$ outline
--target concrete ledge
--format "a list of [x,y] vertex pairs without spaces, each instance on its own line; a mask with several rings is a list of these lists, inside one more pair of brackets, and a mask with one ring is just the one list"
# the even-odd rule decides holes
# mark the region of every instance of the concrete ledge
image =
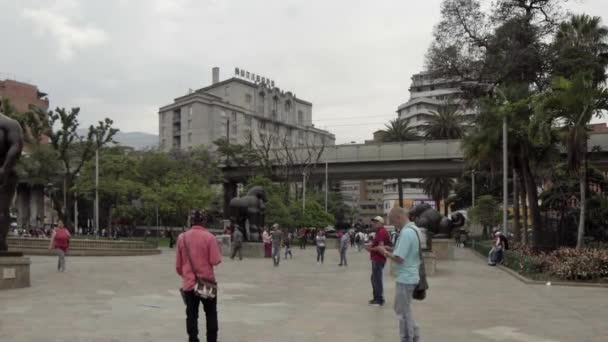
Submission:
[[[596,288],[604,288],[608,289],[608,283],[596,283],[580,282],[564,281],[542,280],[544,281],[530,279],[520,274],[516,271],[502,265],[498,265],[493,267],[495,267],[501,270],[522,282],[526,284],[533,285],[546,285],[547,281],[551,282],[551,286],[581,287]],[[480,253],[474,249],[470,249],[472,252],[483,260],[487,262],[487,256],[484,256]],[[491,265],[486,267],[492,267]]]
[[25,257],[0,257],[0,290],[21,288],[30,287],[30,266],[31,262],[29,258]]
[[[241,251],[243,258],[264,258],[264,247],[263,243],[259,242],[243,242]],[[227,235],[217,235],[216,238],[220,247],[222,255],[226,257],[230,257],[232,253],[232,245],[230,237]]]
[[[96,240],[80,239],[71,239],[68,255],[73,256],[126,256],[149,255],[159,254],[162,252],[156,247],[156,243],[144,241]],[[14,251],[21,252],[28,255],[55,255],[54,251],[49,251],[48,248],[50,242],[49,239],[29,238],[7,238],[9,250]]]
[[[69,248],[67,255],[70,256],[140,256],[161,254],[161,249],[102,249],[98,248],[84,249],[73,249]],[[41,249],[33,248],[20,248],[10,249],[14,251],[19,251],[26,255],[54,256],[56,255],[54,250],[48,250],[48,248]]]
[[454,253],[455,241],[452,239],[432,239],[432,250],[435,254],[438,260],[454,260]]

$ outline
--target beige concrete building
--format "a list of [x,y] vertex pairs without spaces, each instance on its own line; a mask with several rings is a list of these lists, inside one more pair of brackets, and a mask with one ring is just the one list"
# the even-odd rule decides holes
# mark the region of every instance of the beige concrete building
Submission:
[[312,104],[297,97],[294,93],[274,87],[269,82],[253,81],[235,77],[220,81],[219,68],[213,68],[211,85],[176,98],[173,103],[159,109],[159,137],[161,150],[186,149],[201,145],[212,146],[214,141],[223,138],[234,144],[252,144],[268,141],[277,146],[287,144],[297,147],[319,145],[333,145],[336,137],[329,132],[315,128],[312,122]]

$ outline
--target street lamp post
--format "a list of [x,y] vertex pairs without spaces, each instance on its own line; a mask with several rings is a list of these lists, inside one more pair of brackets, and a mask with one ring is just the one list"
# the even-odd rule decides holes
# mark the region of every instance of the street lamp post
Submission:
[[477,172],[473,169],[471,172],[472,178],[471,184],[472,188],[472,207],[475,207],[475,172]]
[[503,118],[502,130],[503,136],[503,234],[507,237],[507,216],[508,210],[507,212],[508,200],[508,164],[507,147],[508,143],[507,130],[507,120],[505,115]]
[[99,180],[99,147],[96,148],[95,163],[95,202],[94,211],[95,229],[95,233],[96,237],[98,237],[99,231],[99,196],[98,192]]
[[303,212],[305,211],[306,199],[306,172],[303,172],[302,174],[303,178],[302,203],[302,208]]
[[[78,233],[78,193],[76,190],[74,200],[74,225],[75,233]],[[80,175],[78,172],[75,179],[77,179]]]

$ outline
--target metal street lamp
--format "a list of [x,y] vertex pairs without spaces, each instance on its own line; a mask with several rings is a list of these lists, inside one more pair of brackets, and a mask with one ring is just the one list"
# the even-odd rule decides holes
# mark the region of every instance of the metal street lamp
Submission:
[[[503,117],[502,128],[503,144],[502,148],[503,156],[503,228],[503,234],[507,235],[508,193],[508,137],[507,120],[506,115]],[[508,105],[509,101],[503,91],[494,84],[475,82],[462,82],[462,87],[471,89],[477,93],[481,92],[486,94],[490,93],[497,94],[501,97],[504,105]]]

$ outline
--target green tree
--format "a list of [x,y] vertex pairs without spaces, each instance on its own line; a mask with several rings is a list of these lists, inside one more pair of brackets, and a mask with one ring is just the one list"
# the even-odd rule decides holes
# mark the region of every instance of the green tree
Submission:
[[596,85],[603,83],[606,79],[605,69],[608,64],[608,28],[601,25],[601,18],[583,14],[570,16],[569,20],[560,24],[552,47],[556,54],[554,65],[554,75],[570,78],[580,73],[589,73],[593,84]]
[[582,248],[584,243],[587,191],[587,181],[588,125],[593,117],[601,117],[603,111],[608,110],[608,89],[594,85],[593,77],[590,73],[576,74],[574,79],[570,80],[560,77],[555,80],[552,92],[543,97],[540,104],[539,111],[540,120],[547,122],[552,126],[556,121],[562,126],[558,128],[563,134],[568,151],[568,167],[579,175],[580,199],[580,213],[578,225],[577,248]]
[[438,106],[437,111],[432,111],[430,115],[424,116],[427,123],[422,126],[425,138],[433,140],[456,139],[460,139],[465,135],[466,119],[461,110],[459,105],[451,103]]
[[473,223],[480,224],[483,228],[483,233],[485,237],[489,236],[492,228],[500,223],[502,219],[502,212],[500,207],[495,198],[489,195],[479,196],[475,205],[469,212],[469,218]]
[[[410,121],[406,119],[399,118],[390,121],[386,126],[382,134],[382,140],[385,142],[396,142],[415,141],[420,139],[416,128],[410,126]],[[403,187],[402,180],[400,177],[397,179],[398,185],[398,189],[399,205],[402,206],[403,204]]]
[[444,212],[447,217],[448,213],[448,202],[447,200],[450,192],[454,185],[454,180],[450,178],[440,177],[428,177],[422,179],[421,182],[422,188],[425,194],[435,201],[437,210],[440,211],[441,209],[440,203],[443,198],[444,201]]
[[[113,121],[107,118],[99,122],[97,126],[91,125],[86,136],[80,136],[77,131],[80,126],[78,116],[80,112],[80,108],[72,108],[69,112],[63,108],[57,108],[56,110],[47,112],[36,108],[32,113],[33,121],[40,123],[39,134],[43,134],[50,138],[50,144],[55,151],[58,159],[62,165],[60,172],[63,184],[61,192],[64,196],[53,196],[53,206],[61,219],[69,225],[71,218],[70,214],[72,195],[71,191],[76,177],[81,171],[84,165],[93,158],[96,150],[113,142],[113,138],[118,130],[112,127]],[[63,202],[66,197],[67,203]]]

